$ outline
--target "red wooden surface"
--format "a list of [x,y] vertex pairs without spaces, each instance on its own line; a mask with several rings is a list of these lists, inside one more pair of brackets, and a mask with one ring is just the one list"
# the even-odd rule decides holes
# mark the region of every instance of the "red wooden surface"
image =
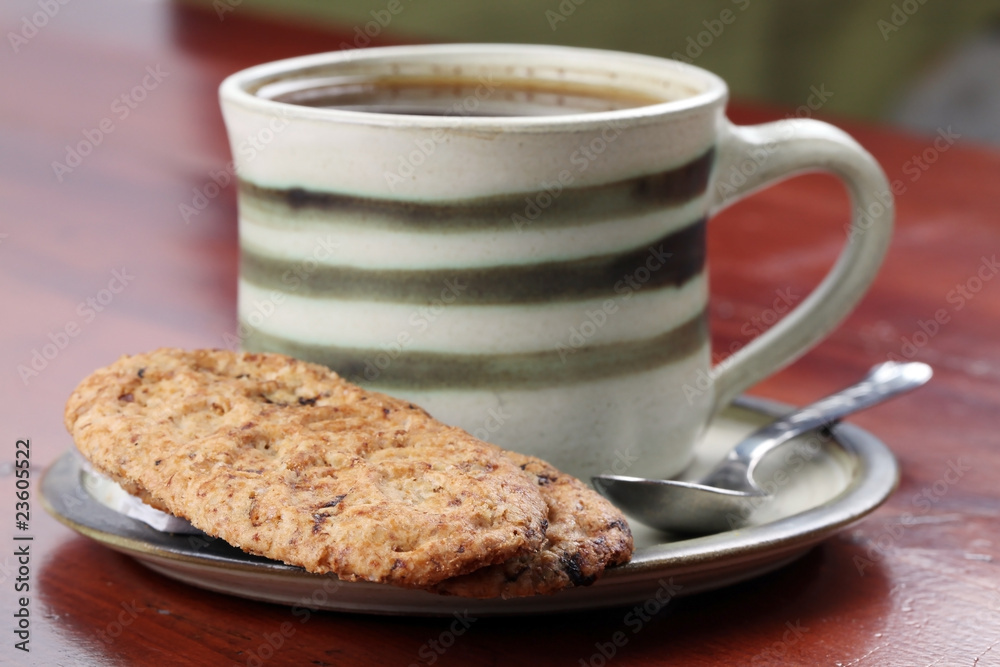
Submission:
[[[425,648],[448,627],[448,621],[318,614],[302,625],[283,607],[238,600],[173,583],[71,532],[42,512],[35,492],[31,509],[30,655],[15,650],[14,487],[14,441],[31,438],[33,478],[72,444],[60,423],[65,398],[82,376],[121,355],[162,346],[221,346],[235,327],[236,234],[234,188],[226,187],[187,223],[179,213],[230,159],[215,93],[224,75],[257,62],[337,48],[349,35],[260,23],[238,7],[223,17],[158,3],[100,0],[62,5],[35,35],[23,24],[41,10],[36,2],[17,0],[0,6],[0,295],[0,462],[0,660],[18,664],[254,664],[261,647],[294,621],[269,664],[342,664],[407,665],[436,654]],[[928,388],[855,418],[897,451],[903,470],[900,491],[876,514],[775,574],[716,592],[673,601],[617,651],[612,663],[623,664],[1000,665],[1000,484],[1000,382],[1000,280],[990,262],[1000,251],[1000,215],[996,191],[1000,154],[958,144],[933,154],[933,140],[849,124],[845,125],[907,189],[898,199],[898,231],[875,287],[845,324],[805,358],[756,388],[755,393],[800,404],[857,378],[867,366],[892,354],[929,361],[938,373]],[[726,211],[711,225],[713,323],[718,351],[744,341],[781,289],[800,296],[816,283],[839,251],[848,207],[842,188],[829,177],[809,175],[776,187]],[[624,627],[624,609],[543,619],[478,620],[436,664],[601,664],[598,648]],[[51,163],[66,161],[66,150],[97,130],[102,141],[60,181]],[[37,376],[20,377],[18,369],[51,342],[57,351]],[[731,117],[744,123],[780,118],[784,113],[734,106]],[[149,88],[125,117],[121,99],[145,80]],[[912,158],[927,151],[934,163],[915,171]],[[952,463],[969,466],[960,477],[946,476]],[[908,511],[918,519],[902,529],[895,522]]]

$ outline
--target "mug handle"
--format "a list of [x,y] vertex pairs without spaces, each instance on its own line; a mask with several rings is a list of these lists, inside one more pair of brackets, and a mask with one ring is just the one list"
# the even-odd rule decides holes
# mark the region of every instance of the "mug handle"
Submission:
[[850,194],[852,217],[845,246],[833,268],[806,299],[765,332],[712,368],[715,414],[745,389],[795,360],[830,332],[852,309],[875,277],[891,238],[894,208],[888,181],[876,160],[846,133],[826,123],[808,119],[789,119],[755,126],[736,126],[723,118],[718,149],[718,164],[711,181],[712,196],[709,214],[714,214],[741,198],[774,182],[801,172],[821,170],[834,174],[844,182]]

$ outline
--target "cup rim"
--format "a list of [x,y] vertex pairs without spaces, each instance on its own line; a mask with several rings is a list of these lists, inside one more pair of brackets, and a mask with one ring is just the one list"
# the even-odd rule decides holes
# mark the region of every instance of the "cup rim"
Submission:
[[[513,129],[541,131],[583,129],[614,122],[638,124],[726,103],[729,88],[720,77],[697,66],[665,58],[620,51],[552,45],[524,44],[492,44],[461,43],[445,44],[391,46],[342,50],[289,58],[261,64],[230,74],[219,86],[220,103],[268,114],[277,114],[289,119],[304,119],[403,128],[462,128],[472,130],[508,131]],[[447,56],[459,60],[464,55],[495,55],[531,56],[539,58],[572,56],[599,64],[603,69],[618,71],[625,67],[662,69],[664,73],[677,72],[688,78],[697,80],[703,91],[681,99],[615,110],[532,116],[486,116],[393,114],[308,106],[277,101],[250,92],[266,81],[281,78],[302,70],[364,60],[399,60],[430,55]]]

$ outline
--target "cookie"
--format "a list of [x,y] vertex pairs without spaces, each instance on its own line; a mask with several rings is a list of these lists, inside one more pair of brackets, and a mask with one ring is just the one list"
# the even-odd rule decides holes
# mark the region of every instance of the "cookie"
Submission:
[[313,573],[334,573],[344,580],[365,580],[421,588],[538,550],[544,541],[548,508],[536,483],[500,449],[434,419],[411,403],[358,388],[324,367],[280,355],[164,349],[124,358],[86,378],[68,399],[65,422],[80,451],[100,470],[156,507],[189,520],[196,527],[246,551],[302,567]]
[[486,567],[472,573],[449,579],[433,587],[433,592],[476,598],[502,597],[506,598],[555,593],[569,587],[590,585],[599,578],[607,567],[628,562],[633,551],[633,539],[625,517],[610,503],[576,478],[559,472],[545,461],[508,451],[508,456],[536,481],[548,508],[546,539],[540,550],[512,558],[503,563]]

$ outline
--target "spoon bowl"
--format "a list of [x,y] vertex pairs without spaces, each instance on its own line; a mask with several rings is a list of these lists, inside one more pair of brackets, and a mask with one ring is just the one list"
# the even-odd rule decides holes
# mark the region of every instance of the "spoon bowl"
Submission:
[[773,497],[763,492],[749,492],[704,485],[696,482],[655,480],[624,476],[608,476],[593,479],[596,490],[616,504],[628,503],[629,509],[623,510],[644,524],[668,531],[695,534],[709,534],[727,531],[746,525],[751,509]]
[[749,522],[753,509],[771,498],[754,480],[754,471],[767,454],[794,437],[817,428],[827,427],[843,417],[919,387],[930,379],[932,371],[928,365],[918,362],[899,363],[890,361],[874,366],[863,380],[762,427],[739,443],[718,466],[697,482],[648,479],[617,475],[601,475],[591,478],[594,488],[639,522],[661,530],[698,534],[710,534],[738,528]]

